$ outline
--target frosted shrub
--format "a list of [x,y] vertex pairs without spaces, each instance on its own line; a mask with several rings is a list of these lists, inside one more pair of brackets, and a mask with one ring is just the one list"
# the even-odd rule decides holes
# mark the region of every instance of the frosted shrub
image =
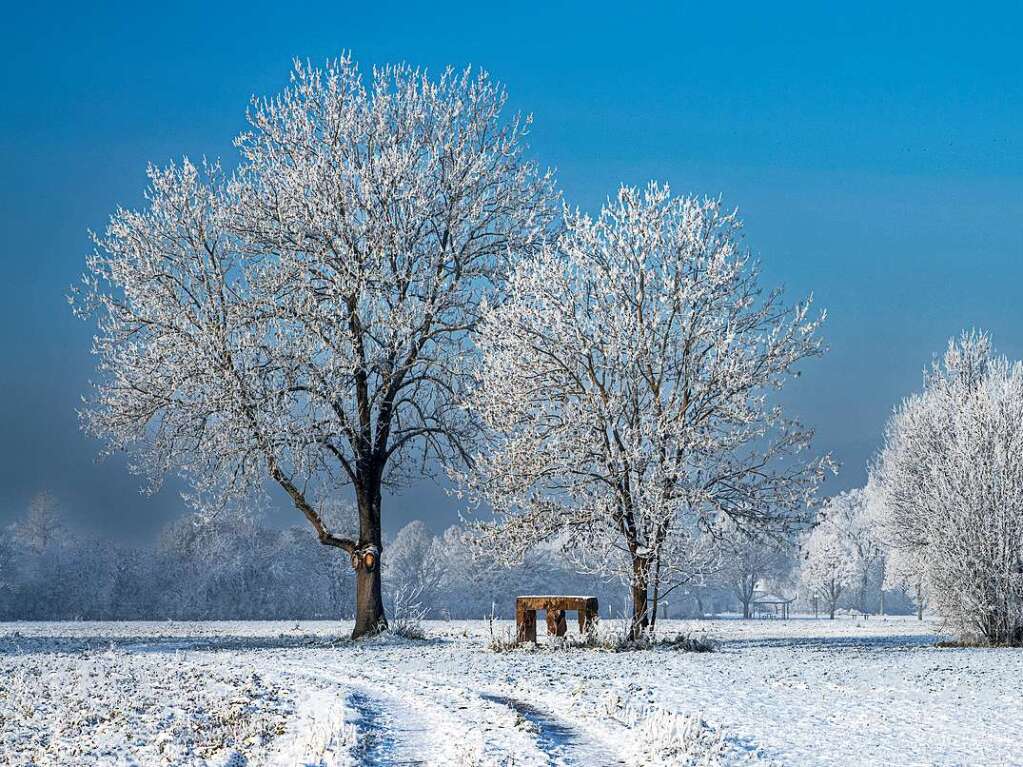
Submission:
[[691,633],[686,634],[679,634],[674,637],[661,640],[660,644],[671,649],[681,650],[687,652],[703,653],[716,651],[716,643],[706,638],[696,636]]
[[655,709],[648,713],[639,723],[636,728],[638,739],[643,745],[643,754],[676,765],[712,765],[723,764],[729,750],[722,731],[708,724],[699,717],[691,714],[678,714],[660,709]]
[[745,761],[758,761],[760,755],[735,738],[728,737],[721,728],[711,725],[695,714],[673,712],[654,705],[639,703],[617,690],[609,690],[601,702],[601,713],[629,729],[629,740],[634,746],[631,763],[646,765],[670,765],[674,767],[713,767]]
[[584,634],[570,634],[564,637],[550,637],[536,645],[529,643],[517,643],[515,627],[505,627],[499,630],[491,623],[488,649],[495,652],[508,652],[518,649],[551,651],[594,650],[610,652],[623,652],[662,649],[702,653],[715,651],[715,643],[704,637],[698,637],[691,633],[682,633],[658,638],[653,632],[646,631],[633,638],[631,621],[627,618],[617,621],[595,622]]
[[488,649],[494,652],[507,652],[515,649],[520,646],[517,641],[517,633],[515,627],[504,627],[496,630],[492,619],[489,624],[490,634],[490,640],[488,644]]
[[426,639],[426,632],[422,625],[422,621],[428,612],[428,608],[423,607],[419,599],[420,589],[416,587],[406,587],[402,586],[395,590],[394,599],[393,621],[390,629],[392,633],[406,639],[421,640]]
[[927,373],[923,391],[905,400],[890,420],[875,474],[893,542],[913,561],[922,564],[931,603],[961,640],[1023,645],[1023,364],[993,355],[987,335],[971,333],[950,344],[944,358]]

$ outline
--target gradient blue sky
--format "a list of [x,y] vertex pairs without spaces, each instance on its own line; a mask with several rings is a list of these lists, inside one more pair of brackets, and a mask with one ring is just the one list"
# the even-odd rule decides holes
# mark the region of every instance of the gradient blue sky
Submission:
[[[334,3],[320,5],[179,3],[165,10],[148,4],[11,4],[4,8],[0,151],[0,525],[22,510],[33,492],[49,487],[76,518],[130,534],[145,534],[182,508],[173,490],[146,499],[118,459],[95,465],[97,446],[79,433],[74,409],[90,375],[89,327],[73,318],[63,298],[88,252],[87,228],[101,228],[115,206],[140,204],[146,163],[207,155],[233,161],[231,138],[241,129],[247,100],[284,86],[293,56],[320,61],[348,48],[363,65],[404,60],[436,70],[448,64],[484,66],[509,89],[513,107],[536,115],[531,150],[542,163],[554,166],[569,201],[591,211],[621,182],[668,181],[676,191],[721,195],[744,216],[749,244],[762,260],[768,283],[784,283],[794,296],[812,292],[829,313],[825,334],[831,349],[785,397],[794,412],[817,427],[819,448],[832,451],[844,466],[829,492],[860,483],[892,405],[919,385],[921,370],[952,334],[974,325],[992,331],[997,348],[1016,358],[1023,354],[1023,70],[1019,50],[1023,18],[1021,5],[959,4],[825,3],[518,4]],[[391,500],[385,527],[424,517],[437,529],[457,520],[455,509],[439,489],[424,483]],[[277,520],[301,522],[293,511],[281,509]]]

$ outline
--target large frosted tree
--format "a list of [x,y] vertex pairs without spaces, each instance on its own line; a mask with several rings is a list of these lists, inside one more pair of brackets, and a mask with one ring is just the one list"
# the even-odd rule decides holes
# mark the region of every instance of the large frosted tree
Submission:
[[770,395],[794,376],[799,363],[821,352],[817,319],[808,317],[808,305],[785,306],[780,292],[761,289],[758,270],[742,246],[739,221],[716,201],[671,196],[667,187],[652,185],[644,190],[623,187],[595,219],[579,213],[566,214],[566,234],[534,257],[522,259],[511,277],[505,301],[488,309],[478,333],[482,354],[469,404],[487,426],[488,445],[461,479],[474,499],[488,503],[495,516],[480,523],[484,543],[502,557],[519,558],[540,540],[556,539],[588,562],[600,562],[606,573],[620,576],[632,587],[632,633],[637,636],[649,623],[648,600],[661,581],[690,576],[706,537],[727,517],[729,528],[776,536],[805,523],[815,490],[829,461],[803,458],[812,433],[785,417]]
[[993,353],[988,336],[969,332],[949,343],[946,353],[926,374],[923,391],[906,399],[892,416],[872,476],[878,487],[892,541],[918,586],[918,600],[925,592],[940,615],[964,638],[978,638],[993,644],[1023,644],[1023,364]]
[[[484,74],[448,71],[435,79],[402,65],[375,70],[368,84],[348,57],[320,69],[296,63],[289,87],[276,97],[252,102],[249,129],[237,139],[241,164],[228,179],[215,167],[202,173],[189,162],[150,171],[151,187],[142,210],[117,210],[90,259],[84,285],[76,295],[80,311],[98,316],[99,379],[84,412],[84,425],[115,449],[132,448],[136,467],[156,478],[177,470],[192,483],[194,503],[219,505],[275,482],[311,524],[322,543],[345,550],[357,572],[356,637],[385,626],[380,583],[382,488],[434,462],[465,458],[472,427],[459,403],[480,302],[499,284],[510,255],[531,254],[550,225],[551,180],[523,156],[526,121],[502,118],[506,94]],[[332,530],[323,512],[345,492],[355,494],[358,530]]]

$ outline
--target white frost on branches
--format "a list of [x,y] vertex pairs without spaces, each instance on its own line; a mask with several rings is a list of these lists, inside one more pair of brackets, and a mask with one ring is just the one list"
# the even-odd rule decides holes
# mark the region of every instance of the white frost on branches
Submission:
[[923,391],[906,399],[893,415],[873,474],[881,490],[894,542],[911,572],[923,567],[932,603],[954,631],[964,638],[980,638],[991,643],[1023,644],[1023,364],[994,355],[987,335],[969,332],[950,344],[942,360],[935,362],[925,377]]
[[735,533],[725,538],[722,548],[722,565],[718,579],[735,597],[742,607],[743,618],[749,619],[752,615],[751,608],[758,591],[768,584],[783,580],[792,568],[791,545],[788,541],[764,540],[750,537],[742,533]]
[[447,574],[447,562],[441,541],[432,534],[423,522],[416,520],[400,529],[388,547],[388,557],[385,561],[385,572],[386,590],[391,602],[395,602],[400,594],[415,595],[423,604],[430,605],[437,600],[442,582]]
[[868,611],[867,596],[872,580],[883,582],[883,571],[887,555],[884,533],[878,505],[872,501],[876,493],[870,487],[853,489],[837,496],[828,507],[829,522],[838,528],[838,532],[851,552],[857,590],[857,608],[865,615]]
[[[150,171],[151,187],[142,211],[117,210],[90,259],[84,285],[75,297],[80,312],[97,315],[99,380],[83,415],[86,428],[116,448],[136,448],[137,467],[157,479],[178,470],[192,482],[196,503],[249,495],[269,477],[284,489],[324,542],[347,549],[380,545],[381,486],[423,466],[419,461],[467,457],[473,431],[460,402],[472,349],[469,338],[480,304],[507,270],[509,255],[530,255],[547,234],[552,218],[552,180],[522,155],[528,120],[501,120],[506,94],[483,73],[445,71],[437,80],[405,65],[374,70],[369,84],[347,56],[321,70],[296,62],[290,87],[274,98],[253,101],[249,129],[236,140],[243,162],[227,180],[215,165],[201,172],[189,162]],[[347,484],[354,489],[360,529],[339,537],[325,526],[321,510]],[[374,628],[380,615],[365,616]]]
[[876,583],[880,590],[885,588],[885,574],[889,551],[875,486],[869,484],[864,488],[857,488],[839,494],[830,499],[821,512],[821,525],[807,539],[807,558],[803,574],[804,582],[811,592],[824,597],[831,613],[842,594],[856,589],[855,606],[865,614],[869,611],[867,596],[872,584]]
[[763,292],[756,267],[741,245],[739,220],[713,200],[671,196],[667,187],[652,184],[644,190],[623,187],[594,220],[580,213],[566,213],[566,234],[535,257],[523,259],[510,277],[506,300],[486,313],[478,335],[483,357],[468,404],[486,425],[491,444],[460,479],[475,498],[491,505],[497,520],[481,528],[494,554],[519,558],[539,540],[564,535],[566,548],[632,584],[636,624],[645,624],[647,587],[689,576],[705,564],[700,542],[725,518],[740,529],[778,534],[805,523],[816,487],[830,462],[800,456],[812,433],[785,417],[768,395],[794,376],[797,364],[822,352],[816,333],[820,320],[809,317],[809,303],[784,307],[779,291]]
[[800,577],[803,588],[809,595],[822,599],[830,617],[834,618],[837,605],[843,594],[856,585],[858,578],[857,556],[849,537],[845,532],[852,503],[848,493],[843,493],[829,500],[821,512],[821,521],[805,535],[802,544],[804,561],[800,571]]

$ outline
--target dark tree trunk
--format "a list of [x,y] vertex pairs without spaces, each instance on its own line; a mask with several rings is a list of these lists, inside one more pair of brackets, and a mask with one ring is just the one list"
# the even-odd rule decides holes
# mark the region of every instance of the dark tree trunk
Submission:
[[660,561],[658,558],[655,568],[654,580],[652,598],[652,609],[649,616],[649,628],[652,635],[655,630],[659,606],[660,566]]
[[828,588],[827,597],[828,599],[829,619],[833,620],[834,619],[838,601],[841,596],[841,590],[837,587],[835,582],[833,580]]
[[633,561],[633,579],[631,588],[633,603],[633,613],[629,636],[633,640],[639,639],[645,631],[649,624],[648,605],[648,590],[647,563],[642,557],[635,557]]
[[743,619],[751,619],[751,607],[752,601],[755,596],[756,584],[760,580],[758,571],[752,570],[747,573],[741,574],[735,586],[735,592],[743,608]]
[[755,588],[757,580],[755,574],[747,580],[744,576],[741,583],[740,600],[743,606],[743,618],[747,620],[751,618],[751,613],[750,606],[755,593]]
[[371,471],[368,484],[357,492],[360,529],[359,551],[376,550],[372,566],[368,566],[366,558],[353,557],[356,575],[355,625],[352,634],[353,639],[375,634],[388,628],[382,598],[381,567],[382,544],[381,523],[381,485],[379,472]]
[[353,639],[377,633],[387,628],[387,623],[383,606],[380,571],[379,565],[370,570],[364,567],[356,568],[356,603],[355,626],[352,633]]

